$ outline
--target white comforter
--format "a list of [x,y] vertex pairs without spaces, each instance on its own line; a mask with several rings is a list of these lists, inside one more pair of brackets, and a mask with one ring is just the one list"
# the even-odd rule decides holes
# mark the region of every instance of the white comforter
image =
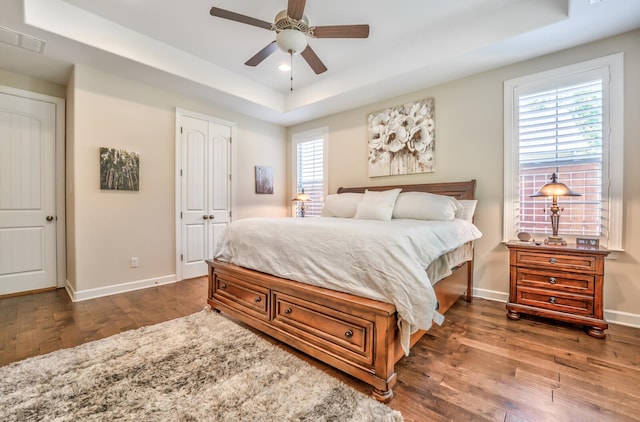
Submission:
[[430,329],[435,314],[436,302],[435,292],[425,270],[438,257],[480,237],[481,233],[473,224],[465,220],[443,221],[393,220],[387,222],[370,220],[314,217],[310,218],[253,218],[234,221],[225,231],[215,254],[216,259],[277,276],[394,304],[400,317],[403,349],[408,354],[409,334],[418,329]]

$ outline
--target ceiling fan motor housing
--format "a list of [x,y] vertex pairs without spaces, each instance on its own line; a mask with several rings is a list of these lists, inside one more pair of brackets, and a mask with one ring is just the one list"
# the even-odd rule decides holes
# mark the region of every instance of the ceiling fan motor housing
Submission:
[[307,46],[307,34],[309,30],[308,20],[306,16],[303,16],[299,21],[288,16],[287,10],[283,10],[276,15],[274,26],[277,33],[276,38],[276,42],[281,51],[291,54],[297,54],[302,52]]

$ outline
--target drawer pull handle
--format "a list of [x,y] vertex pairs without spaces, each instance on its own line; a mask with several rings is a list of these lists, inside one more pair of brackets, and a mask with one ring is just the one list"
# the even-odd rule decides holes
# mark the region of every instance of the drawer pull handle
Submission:
[[549,261],[551,264],[555,264],[556,262],[556,258],[550,258]]
[[262,298],[260,297],[256,297],[254,300],[254,302],[258,303],[262,301]]
[[290,308],[286,308],[285,310],[285,314],[290,314],[292,313],[292,309]]
[[556,278],[554,277],[550,277],[549,281],[551,285],[552,284],[556,284]]
[[226,289],[227,285],[223,283],[223,284],[220,285],[220,289]]
[[555,304],[556,302],[556,298],[554,297],[550,297],[549,300],[550,303]]
[[345,337],[347,338],[351,338],[353,335],[353,331],[351,330],[347,330],[345,333]]

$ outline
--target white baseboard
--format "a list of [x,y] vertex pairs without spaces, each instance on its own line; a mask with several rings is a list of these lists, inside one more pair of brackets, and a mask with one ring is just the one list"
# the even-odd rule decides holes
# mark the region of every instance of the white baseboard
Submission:
[[496,291],[483,289],[474,288],[472,293],[474,297],[495,301],[506,303],[508,299],[509,295],[507,292]]
[[[634,314],[613,310],[604,309],[605,320],[607,323],[627,326],[636,328],[640,328],[640,314]],[[506,292],[495,291],[482,289],[473,288],[473,296],[484,299],[506,303],[508,300],[509,294]]]
[[164,276],[151,278],[149,279],[117,284],[91,289],[75,291],[67,280],[65,284],[65,288],[70,297],[73,302],[81,301],[137,290],[176,282],[177,278],[175,274]]
[[611,324],[615,324],[627,326],[636,328],[640,328],[640,314],[634,314],[613,310],[609,310],[605,309],[604,312],[606,322]]

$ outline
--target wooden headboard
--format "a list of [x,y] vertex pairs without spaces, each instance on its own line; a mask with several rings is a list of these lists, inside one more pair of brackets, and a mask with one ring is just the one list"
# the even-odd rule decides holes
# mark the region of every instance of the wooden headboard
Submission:
[[398,188],[402,188],[403,193],[411,191],[418,192],[427,192],[442,195],[452,196],[458,199],[475,199],[475,194],[476,180],[474,180],[459,182],[449,182],[425,184],[394,185],[380,186],[354,187],[347,188],[343,187],[338,188],[337,193],[362,193],[366,190],[380,191]]

